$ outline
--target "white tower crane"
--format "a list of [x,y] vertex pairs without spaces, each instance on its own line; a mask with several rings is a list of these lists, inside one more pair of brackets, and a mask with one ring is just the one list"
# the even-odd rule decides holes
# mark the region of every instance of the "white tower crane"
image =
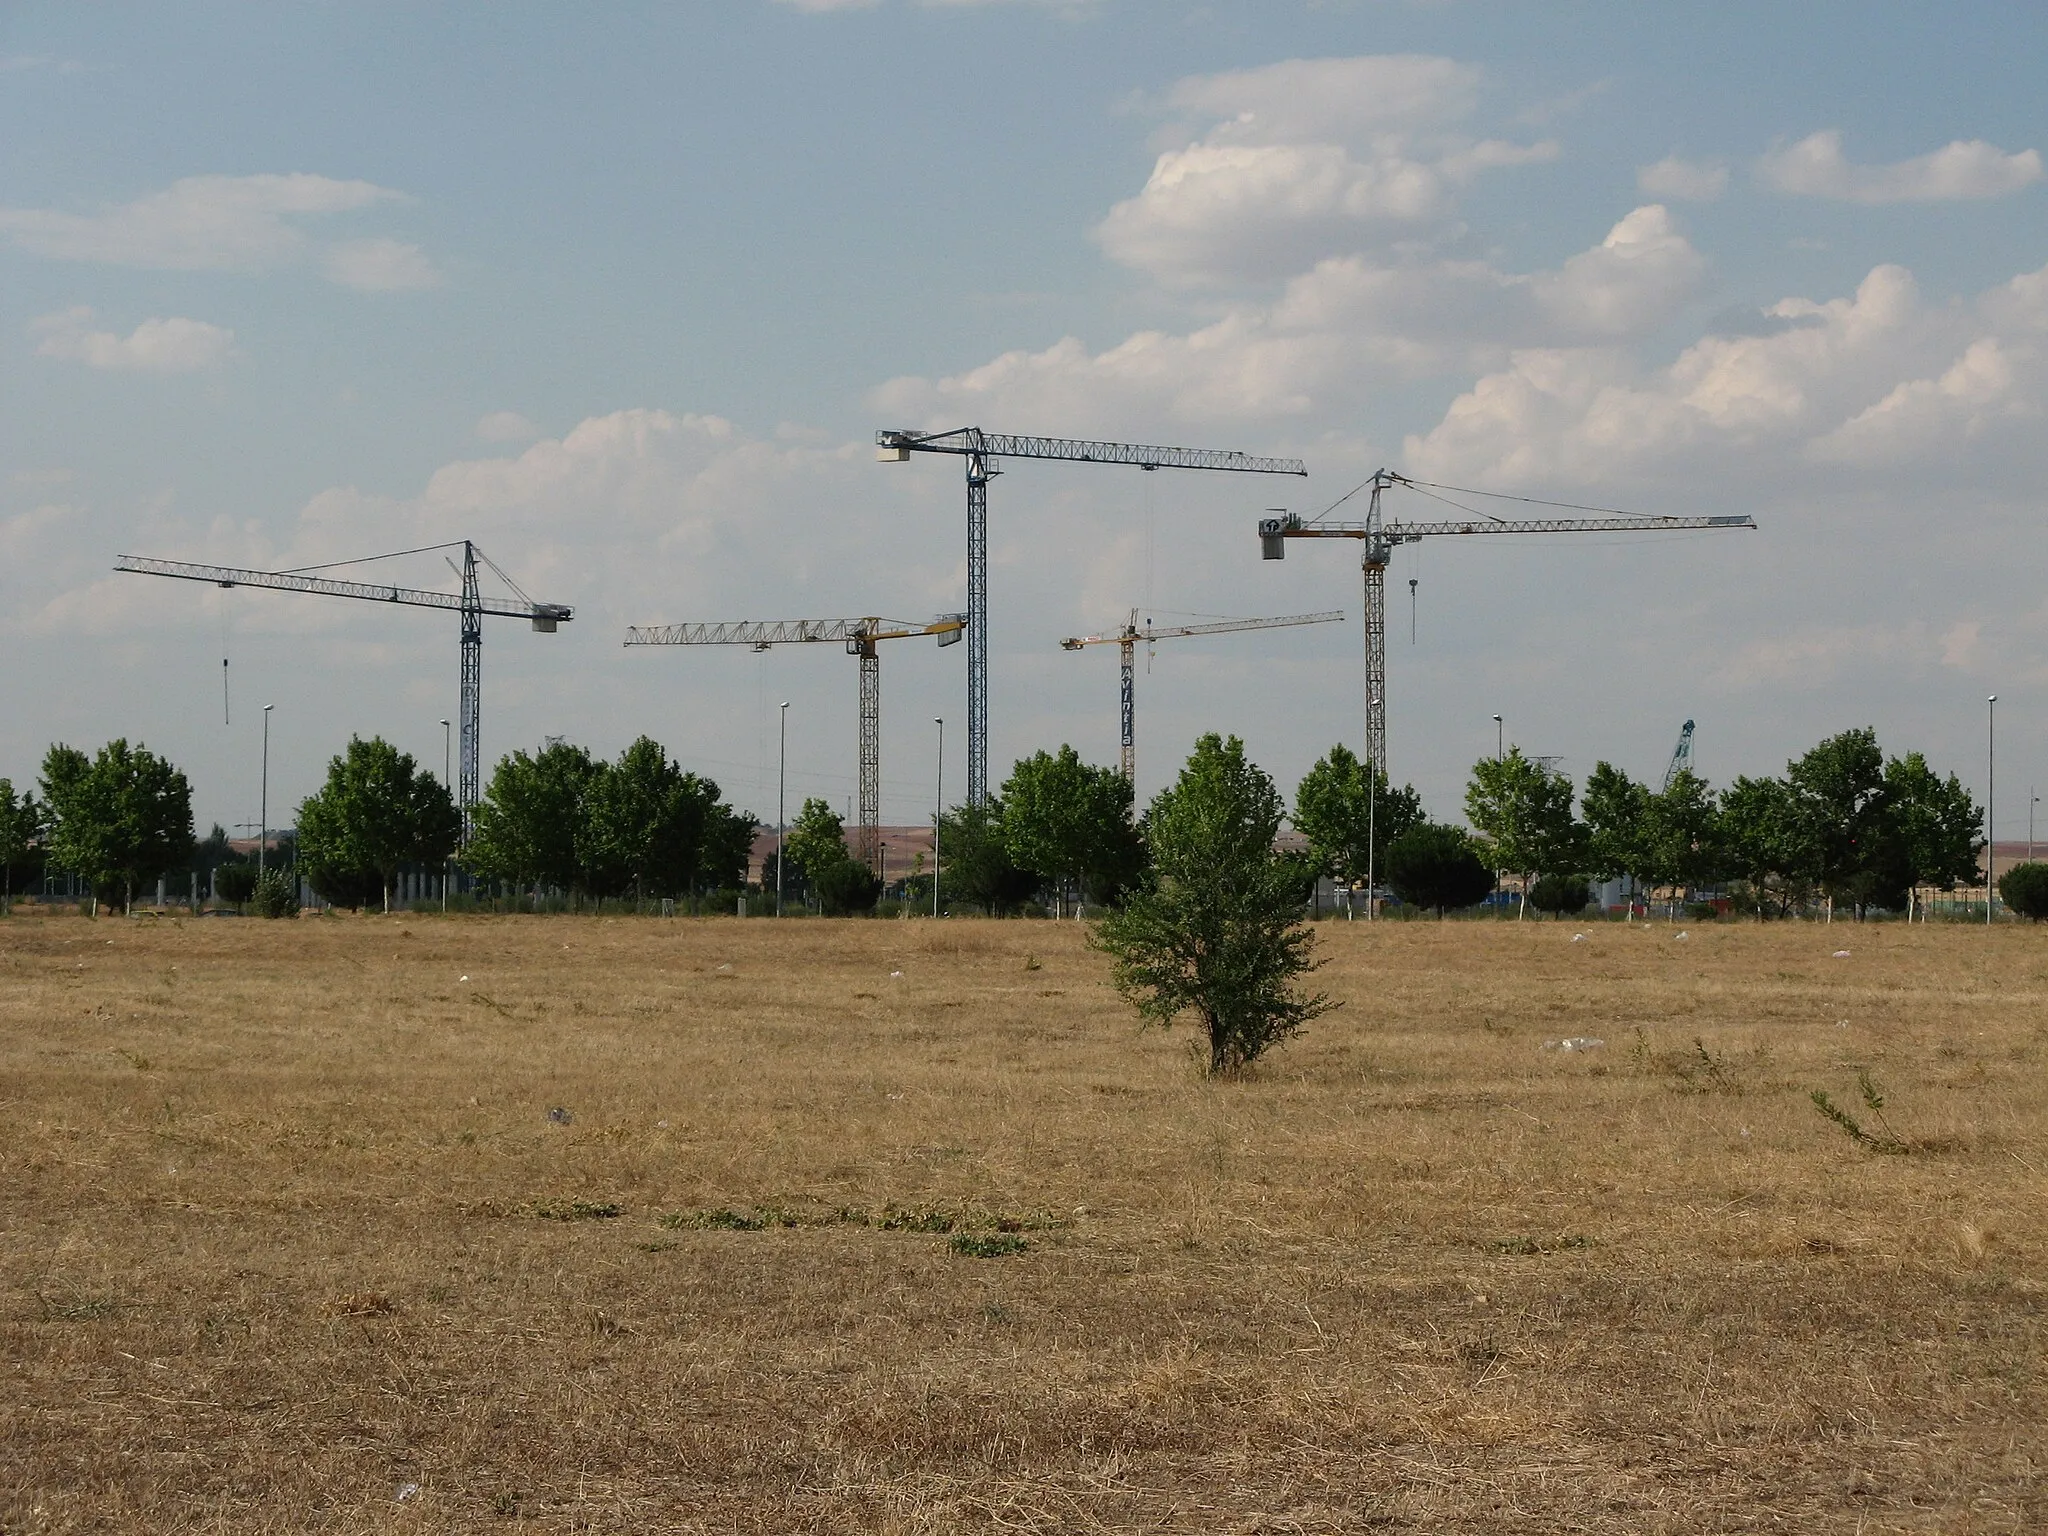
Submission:
[[1121,737],[1121,770],[1128,783],[1135,784],[1134,650],[1140,642],[1149,646],[1159,639],[1192,637],[1340,621],[1346,616],[1340,611],[1262,618],[1230,620],[1188,626],[1154,627],[1149,620],[1142,629],[1138,624],[1138,610],[1133,609],[1126,626],[1114,633],[1063,639],[1061,648],[1075,652],[1094,645],[1116,644],[1121,648],[1120,697]]

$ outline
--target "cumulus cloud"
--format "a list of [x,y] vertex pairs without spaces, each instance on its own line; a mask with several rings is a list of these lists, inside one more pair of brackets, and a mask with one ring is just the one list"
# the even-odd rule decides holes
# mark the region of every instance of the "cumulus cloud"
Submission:
[[1407,462],[1417,474],[1487,486],[1590,484],[1688,473],[1734,462],[1790,475],[1806,464],[1853,470],[1916,466],[1940,474],[2000,473],[2037,456],[2022,432],[1986,465],[1978,448],[1993,433],[2039,420],[2048,401],[2048,364],[2041,338],[2048,269],[2014,279],[1967,305],[1926,305],[1910,272],[1891,264],[1871,270],[1853,294],[1821,302],[1791,297],[1769,308],[1755,333],[1705,335],[1665,368],[1644,370],[1622,348],[1528,349],[1455,399],[1435,428],[1408,437]]
[[91,328],[96,313],[89,307],[80,306],[38,319],[30,324],[31,333],[41,336],[37,355],[109,370],[169,373],[195,372],[217,364],[231,352],[235,333],[231,329],[183,317],[145,319],[128,336]]
[[1371,375],[1419,376],[1504,363],[1510,348],[1624,341],[1660,324],[1695,290],[1707,265],[1664,207],[1650,204],[1620,219],[1600,243],[1550,271],[1515,275],[1477,261],[1426,261],[1390,266],[1359,257],[1330,258],[1291,282],[1272,305],[1239,305],[1219,320],[1185,335],[1149,330],[1097,353],[1070,337],[1040,352],[1009,352],[977,368],[938,380],[900,378],[877,391],[874,403],[894,420],[917,423],[994,418],[1038,423],[1047,430],[1102,431],[1088,423],[1173,420],[1193,424],[1311,418],[1330,403],[1371,387]]
[[505,443],[530,441],[540,435],[538,427],[521,413],[507,410],[489,413],[480,419],[475,429],[477,437],[488,442]]
[[1637,184],[1640,191],[1649,196],[1680,201],[1715,201],[1725,193],[1729,178],[1727,165],[1717,162],[1690,161],[1674,155],[1640,168],[1637,173]]
[[1480,76],[1474,67],[1451,60],[1415,55],[1286,61],[1256,69],[1183,79],[1167,93],[1163,106],[1206,125],[1191,141],[1160,154],[1141,192],[1111,208],[1094,235],[1110,257],[1170,284],[1190,287],[1272,279],[1301,271],[1318,258],[1357,250],[1376,233],[1414,231],[1449,218],[1462,187],[1482,171],[1554,159],[1557,146],[1474,139],[1445,132],[1474,109]]
[[329,247],[322,260],[322,270],[332,281],[363,291],[403,291],[437,286],[442,276],[418,246],[386,238],[347,241]]
[[1780,192],[1870,204],[1986,199],[2014,193],[2042,179],[2042,156],[2034,149],[2009,154],[1982,140],[1956,141],[1932,153],[1886,165],[1856,165],[1847,160],[1839,130],[1826,130],[1765,154],[1757,165],[1762,182]]
[[46,209],[0,208],[0,235],[25,251],[56,259],[162,270],[268,271],[317,258],[333,281],[366,288],[419,287],[433,281],[431,265],[416,248],[385,239],[322,245],[302,228],[303,221],[350,213],[405,200],[404,194],[364,181],[295,173],[240,176],[209,175],[181,179],[162,191],[88,214]]

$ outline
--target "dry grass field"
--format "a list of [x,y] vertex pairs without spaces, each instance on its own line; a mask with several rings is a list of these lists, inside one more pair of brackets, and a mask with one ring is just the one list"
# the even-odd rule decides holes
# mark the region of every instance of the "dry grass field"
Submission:
[[[1181,1033],[1139,1033],[1073,924],[412,917],[281,922],[0,920],[0,1529],[9,1532],[697,1531],[702,1532],[2011,1532],[2048,1530],[2047,933],[1891,926],[1633,926],[1325,925],[1323,984],[1346,1004],[1242,1080],[1202,1080]],[[1859,1148],[1808,1102],[1820,1087],[1882,1134],[1856,1086],[1869,1070],[1902,1151]],[[1544,1049],[1564,1036],[1603,1037],[1591,1051]]]

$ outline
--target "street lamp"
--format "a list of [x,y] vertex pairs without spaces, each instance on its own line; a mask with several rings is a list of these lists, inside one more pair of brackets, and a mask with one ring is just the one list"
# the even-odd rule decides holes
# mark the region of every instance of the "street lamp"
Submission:
[[776,916],[783,916],[785,795],[786,785],[786,731],[788,700],[780,703],[780,749],[778,777],[777,868],[776,895]]
[[[1368,763],[1369,803],[1368,834],[1368,876],[1367,887],[1368,921],[1376,921],[1376,816],[1377,786],[1380,770],[1377,763]],[[1370,701],[1371,707],[1377,711],[1380,701],[1376,697]]]
[[[444,729],[444,788],[452,789],[452,756],[450,730],[450,720],[444,717],[440,721]],[[444,866],[441,897],[441,904],[444,915],[447,910],[450,879],[449,861],[444,859]]]
[[939,862],[941,846],[943,807],[943,756],[944,722],[942,717],[934,717],[934,724],[938,727],[936,765],[937,798],[935,808],[933,862],[932,872],[933,884],[933,915],[936,919],[940,914],[939,873]]
[[1987,786],[1986,825],[1987,829],[1986,864],[1987,903],[1986,916],[1987,928],[1992,924],[1995,899],[1995,707],[1997,695],[1987,696]]
[[2028,862],[2033,862],[2035,856],[2034,807],[2040,803],[2040,798],[2030,786],[2029,816],[2028,823]]
[[1496,713],[1491,716],[1497,727],[1497,761],[1504,761],[1504,725],[1502,715]]
[[262,707],[263,733],[262,765],[259,818],[258,871],[259,885],[264,876],[267,839],[267,771],[269,726],[273,705],[267,704]]

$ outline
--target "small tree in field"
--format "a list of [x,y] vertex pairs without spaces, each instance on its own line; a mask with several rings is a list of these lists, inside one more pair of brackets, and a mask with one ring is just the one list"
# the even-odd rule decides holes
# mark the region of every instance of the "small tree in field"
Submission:
[[1440,919],[1447,910],[1469,907],[1484,899],[1495,886],[1495,876],[1474,850],[1470,837],[1461,828],[1426,822],[1411,829],[1388,848],[1386,881],[1405,904],[1436,909]]
[[257,873],[253,865],[244,863],[222,865],[216,870],[214,880],[215,890],[220,900],[225,901],[240,911],[254,896],[257,886]]
[[1095,928],[1092,943],[1115,958],[1115,984],[1145,1020],[1168,1028],[1184,1011],[1198,1014],[1206,1030],[1211,1074],[1245,1066],[1337,1004],[1322,994],[1302,994],[1295,983],[1313,969],[1313,931],[1301,919],[1304,871],[1273,848],[1285,807],[1270,778],[1245,758],[1240,740],[1203,736],[1176,782],[1152,803],[1143,826],[1152,855],[1151,879]]
[[1998,880],[1998,893],[2009,909],[2036,922],[2048,917],[2048,862],[2023,862],[2007,870]]

